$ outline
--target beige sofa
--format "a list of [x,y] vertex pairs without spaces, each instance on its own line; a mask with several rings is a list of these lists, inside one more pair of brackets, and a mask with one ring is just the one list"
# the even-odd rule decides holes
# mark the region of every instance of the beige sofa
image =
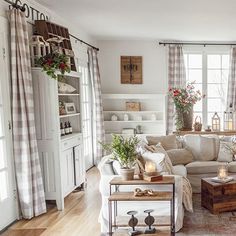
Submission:
[[[233,137],[229,137],[225,138],[214,135],[207,136],[190,134],[192,135],[186,135],[181,137],[177,137],[174,135],[165,136],[161,137],[146,137],[148,144],[152,145],[158,142],[160,142],[167,151],[172,149],[172,154],[174,150],[181,149],[186,149],[192,153],[193,158],[189,163],[185,163],[182,165],[186,168],[181,168],[182,171],[187,172],[187,177],[191,183],[192,187],[194,193],[201,193],[201,179],[207,177],[213,177],[217,176],[217,173],[220,166],[224,165],[228,165],[228,171],[230,175],[236,175],[236,161],[233,161],[233,156],[225,147],[223,151],[223,144],[230,143]],[[182,174],[184,177],[184,173]]]

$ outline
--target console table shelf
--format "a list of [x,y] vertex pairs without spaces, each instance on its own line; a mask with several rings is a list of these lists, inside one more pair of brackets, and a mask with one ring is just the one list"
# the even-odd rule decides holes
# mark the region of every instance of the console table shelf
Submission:
[[210,134],[214,134],[218,135],[227,136],[236,135],[236,130],[234,131],[178,131],[172,132],[175,134],[181,136],[183,136],[187,134],[199,134],[203,135]]

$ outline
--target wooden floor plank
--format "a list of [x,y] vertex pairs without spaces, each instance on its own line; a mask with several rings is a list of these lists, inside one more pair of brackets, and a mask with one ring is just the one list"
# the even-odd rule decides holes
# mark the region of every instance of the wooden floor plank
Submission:
[[60,236],[100,236],[100,225],[98,222],[98,218],[101,205],[101,197],[98,189],[99,185],[99,173],[97,168],[92,168],[87,175],[87,186],[85,189],[85,191],[75,192],[69,195],[65,200],[65,207],[64,211],[57,211],[56,206],[51,204],[48,205],[48,212],[41,216],[35,218],[31,220],[21,220],[13,225],[5,232],[1,236]]

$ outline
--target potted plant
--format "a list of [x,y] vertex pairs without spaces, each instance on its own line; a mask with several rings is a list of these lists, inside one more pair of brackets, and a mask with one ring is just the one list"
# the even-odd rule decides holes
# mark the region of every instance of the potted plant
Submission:
[[112,154],[114,160],[117,160],[120,164],[121,168],[120,171],[121,175],[124,180],[132,180],[134,177],[134,166],[136,162],[137,158],[137,155],[136,148],[139,142],[139,139],[135,136],[133,136],[126,138],[120,135],[112,135],[112,143],[108,144],[101,143],[104,149]]
[[176,115],[175,117],[176,121],[175,125],[177,130],[192,130],[193,122],[193,106],[204,97],[204,95],[202,96],[200,91],[199,90],[195,91],[194,82],[190,83],[188,83],[185,88],[178,88],[174,87],[169,89],[169,94],[171,98],[172,98],[175,105],[176,111]]
[[44,71],[51,77],[55,79],[57,79],[57,75],[56,72],[59,71],[62,75],[66,72],[70,73],[70,67],[68,61],[69,59],[67,55],[56,53],[51,53],[49,54],[48,54],[39,58],[36,62],[37,65],[41,67],[42,67],[43,71]]

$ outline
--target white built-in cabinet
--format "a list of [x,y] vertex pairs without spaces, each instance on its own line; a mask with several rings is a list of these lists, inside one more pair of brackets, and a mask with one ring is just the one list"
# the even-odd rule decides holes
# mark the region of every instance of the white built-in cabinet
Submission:
[[[75,189],[83,185],[85,181],[85,162],[83,152],[83,137],[81,131],[81,118],[80,109],[81,105],[80,92],[80,73],[72,72],[64,76],[64,82],[71,85],[76,88],[76,91],[72,93],[66,93],[60,94],[58,91],[58,81],[53,79],[48,76],[39,68],[32,68],[33,85],[34,95],[34,104],[35,114],[36,132],[40,161],[43,177],[46,200],[56,200],[58,210],[64,209],[64,198]],[[72,114],[59,115],[59,101],[68,102],[72,102],[75,104],[76,112]],[[73,133],[65,136],[61,136],[60,129],[60,123],[70,121],[73,128]]]

